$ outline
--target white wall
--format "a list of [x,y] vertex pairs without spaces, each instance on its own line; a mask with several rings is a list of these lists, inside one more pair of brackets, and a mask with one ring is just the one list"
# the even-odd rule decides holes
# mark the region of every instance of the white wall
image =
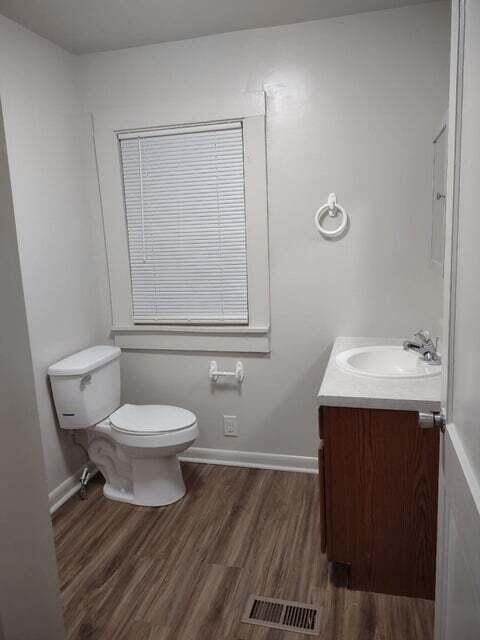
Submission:
[[81,117],[74,79],[75,68],[74,57],[52,44],[0,16],[0,95],[4,104],[6,133],[22,272],[35,375],[35,381],[49,489],[56,487],[77,469],[83,460],[83,452],[73,447],[68,436],[57,428],[46,379],[46,369],[49,364],[68,354],[99,341],[104,335],[99,329],[99,303],[89,211],[85,196],[84,166],[86,133],[85,124]]
[[[201,38],[193,40],[84,56],[79,59],[79,87],[87,112],[129,105],[153,107],[163,99],[195,100],[195,95],[264,90],[268,96],[268,145],[272,332],[271,357],[244,356],[247,377],[241,391],[212,389],[206,376],[211,355],[125,351],[122,363],[123,399],[130,402],[168,402],[191,408],[199,415],[201,434],[197,446],[315,456],[316,447],[315,397],[331,343],[335,335],[406,336],[419,327],[435,327],[440,313],[440,281],[428,262],[431,219],[432,138],[446,108],[448,91],[449,17],[447,4],[442,2],[296,25]],[[313,226],[313,213],[334,189],[351,216],[351,230],[339,243],[322,240]],[[238,414],[241,434],[237,439],[223,437],[222,414]],[[223,367],[232,367],[236,357],[217,357]],[[98,233],[102,230],[98,199],[96,209]],[[92,194],[96,179],[92,166]]]
[[0,638],[7,640],[59,640],[64,637],[51,526],[48,510],[46,477],[43,462],[33,371],[21,277],[2,116],[0,107],[0,293],[2,304],[0,340],[0,422],[2,441],[0,453]]

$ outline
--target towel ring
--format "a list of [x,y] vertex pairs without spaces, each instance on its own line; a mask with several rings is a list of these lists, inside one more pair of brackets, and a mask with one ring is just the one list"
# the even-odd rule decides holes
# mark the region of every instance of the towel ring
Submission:
[[[347,226],[348,222],[348,215],[343,207],[337,204],[335,193],[331,193],[328,198],[328,202],[317,210],[315,217],[315,224],[320,234],[328,238],[337,237],[343,233]],[[335,218],[338,214],[340,212],[341,220],[339,226],[334,229],[327,229],[322,225],[322,221],[325,215]]]

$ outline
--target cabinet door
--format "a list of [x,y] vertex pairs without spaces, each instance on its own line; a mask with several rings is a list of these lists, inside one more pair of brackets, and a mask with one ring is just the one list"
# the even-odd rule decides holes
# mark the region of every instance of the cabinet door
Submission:
[[320,548],[322,553],[326,553],[327,545],[327,537],[326,533],[327,523],[326,498],[325,473],[324,438],[324,432],[322,422],[322,409],[320,406],[319,413],[319,436],[318,459],[319,485],[320,517]]
[[327,524],[327,553],[329,560],[351,564],[350,587],[356,589],[427,598],[434,598],[439,436],[437,429],[422,429],[418,426],[416,412],[407,412],[323,407],[322,412],[324,442]]
[[325,474],[324,451],[324,443],[321,439],[318,451],[318,462],[319,482],[320,504],[320,516],[321,552],[325,553],[327,548],[326,527],[327,522],[326,507],[325,484]]

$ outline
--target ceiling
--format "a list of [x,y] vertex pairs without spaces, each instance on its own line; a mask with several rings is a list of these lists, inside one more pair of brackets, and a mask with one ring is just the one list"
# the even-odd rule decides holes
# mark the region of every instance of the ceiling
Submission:
[[415,4],[420,4],[427,0],[0,0],[0,13],[74,53],[88,53],[184,39],[251,28],[281,25]]

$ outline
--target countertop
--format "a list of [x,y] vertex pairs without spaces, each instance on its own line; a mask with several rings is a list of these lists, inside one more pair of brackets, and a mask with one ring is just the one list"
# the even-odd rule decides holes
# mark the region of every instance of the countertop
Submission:
[[338,353],[348,349],[364,346],[381,345],[401,345],[403,340],[397,339],[349,337],[337,337],[334,343],[329,360],[317,398],[319,406],[355,407],[360,408],[414,411],[440,411],[441,385],[442,375],[425,378],[395,379],[369,377],[350,373],[342,371],[336,364],[335,359]]

